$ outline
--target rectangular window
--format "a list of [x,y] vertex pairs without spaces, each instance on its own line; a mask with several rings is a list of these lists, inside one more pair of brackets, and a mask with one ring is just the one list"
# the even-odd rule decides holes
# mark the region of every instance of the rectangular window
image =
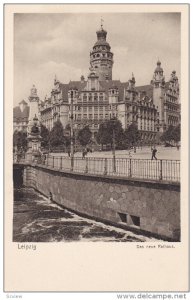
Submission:
[[94,114],[94,119],[98,119],[98,114]]
[[138,227],[140,227],[140,217],[132,215],[130,215],[131,219],[131,220],[133,224],[134,225]]
[[121,222],[126,223],[127,223],[127,214],[122,213],[118,213],[118,215],[120,219]]
[[89,114],[89,119],[92,119],[92,114]]
[[83,101],[87,101],[87,94],[85,92],[82,96]]

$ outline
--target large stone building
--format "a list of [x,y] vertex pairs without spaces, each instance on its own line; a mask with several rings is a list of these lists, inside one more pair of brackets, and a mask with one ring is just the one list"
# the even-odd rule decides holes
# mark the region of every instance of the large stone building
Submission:
[[100,123],[113,117],[117,117],[121,122],[124,129],[134,122],[138,127],[141,137],[141,141],[148,142],[154,141],[170,124],[176,126],[180,121],[179,88],[178,79],[174,70],[172,73],[169,82],[165,82],[163,69],[159,60],[155,69],[151,83],[144,86],[136,86],[135,78],[133,74],[127,82],[122,82],[112,79],[113,57],[110,46],[106,39],[107,33],[102,26],[97,33],[97,40],[90,53],[90,70],[87,80],[82,75],[79,81],[71,81],[67,84],[61,83],[56,77],[54,81],[54,88],[52,89],[50,97],[46,97],[44,101],[38,101],[38,105],[41,122],[49,129],[51,129],[55,121],[60,120],[65,128],[70,121],[71,113],[71,103],[73,103],[73,114],[74,130],[82,129],[86,125],[88,125],[93,134],[93,138],[97,133]]
[[13,131],[22,131],[26,132],[27,131],[29,115],[30,108],[28,104],[27,104],[25,100],[22,100],[19,104],[18,106],[14,107],[13,112]]

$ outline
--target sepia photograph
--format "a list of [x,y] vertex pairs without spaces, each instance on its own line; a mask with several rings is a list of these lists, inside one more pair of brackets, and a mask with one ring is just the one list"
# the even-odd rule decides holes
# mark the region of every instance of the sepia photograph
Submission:
[[15,187],[14,194],[13,241],[20,242],[113,241],[136,242],[168,240],[180,242],[180,163],[181,141],[180,125],[181,121],[180,101],[180,13],[151,13],[125,14],[78,14],[14,14],[14,95],[13,122],[13,178]]
[[[189,98],[184,82],[188,74],[188,38],[183,28],[188,28],[188,5],[169,6],[165,5],[125,5],[104,5],[28,5],[8,5],[5,17],[5,43],[8,50],[5,57],[5,90],[9,90],[11,96],[5,98],[6,126],[9,138],[6,155],[10,184],[6,183],[6,195],[9,199],[5,207],[5,226],[8,232],[5,236],[5,255],[11,280],[7,280],[7,289],[17,291],[58,291],[137,290],[137,278],[126,272],[122,284],[116,281],[118,274],[113,274],[116,284],[112,286],[113,282],[103,286],[102,276],[98,282],[80,285],[70,281],[65,284],[53,282],[48,286],[42,285],[36,280],[23,282],[19,280],[24,274],[15,279],[8,266],[11,249],[8,245],[14,249],[15,257],[24,261],[29,260],[30,266],[39,252],[49,261],[54,251],[65,254],[65,260],[73,261],[73,253],[79,249],[82,263],[91,254],[97,259],[95,263],[104,261],[108,248],[110,269],[127,268],[137,262],[136,274],[140,261],[144,261],[143,270],[150,260],[164,265],[158,270],[174,278],[167,283],[156,276],[156,283],[143,281],[145,273],[141,274],[139,290],[174,291],[183,291],[188,289],[188,176],[187,162],[188,156],[188,112]],[[88,268],[84,268],[83,280],[95,272],[91,263]],[[184,266],[176,265],[179,255],[185,251]],[[174,265],[181,273],[183,278],[180,285],[178,275],[176,281],[174,274]],[[128,262],[119,264],[118,256],[126,260],[129,254],[134,253],[134,261],[130,257]],[[78,261],[75,278],[79,277],[82,264]],[[58,262],[53,268],[55,274],[64,265]],[[71,268],[66,265],[65,276]],[[126,284],[132,276],[131,285]],[[117,259],[112,258],[117,250]],[[139,251],[144,253],[145,261]],[[8,40],[12,45],[8,48]]]

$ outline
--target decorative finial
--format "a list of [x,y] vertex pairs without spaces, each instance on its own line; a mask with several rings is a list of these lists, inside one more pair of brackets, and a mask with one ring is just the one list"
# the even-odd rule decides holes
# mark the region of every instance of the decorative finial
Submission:
[[34,84],[33,85],[31,89],[31,97],[37,97],[37,90]]
[[101,16],[101,28],[103,31],[103,23],[104,21]]
[[158,58],[157,65],[161,65],[161,63],[159,59],[159,56]]

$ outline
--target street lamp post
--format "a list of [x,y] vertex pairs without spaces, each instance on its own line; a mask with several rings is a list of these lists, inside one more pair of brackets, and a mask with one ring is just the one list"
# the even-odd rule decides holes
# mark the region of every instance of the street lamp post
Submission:
[[113,172],[116,173],[116,163],[115,148],[115,129],[114,131],[115,127],[114,129],[115,123],[115,119],[111,119],[113,126],[113,138],[112,136],[113,142],[113,146],[112,150],[113,158]]
[[70,109],[71,113],[70,118],[71,121],[70,124],[71,122],[70,126],[71,142],[71,169],[73,172],[74,164],[74,150],[73,135],[73,91],[71,91],[71,104]]

